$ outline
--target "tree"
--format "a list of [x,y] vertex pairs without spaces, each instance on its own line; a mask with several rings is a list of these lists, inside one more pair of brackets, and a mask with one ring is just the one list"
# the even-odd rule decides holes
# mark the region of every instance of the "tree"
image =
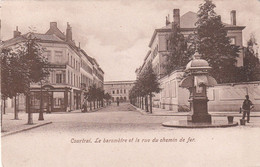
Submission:
[[247,43],[247,46],[248,47],[244,48],[244,66],[240,68],[239,75],[240,73],[240,80],[244,82],[255,81],[259,80],[259,78],[257,75],[258,72],[259,74],[259,68],[260,64],[259,59],[257,53],[255,53],[254,48],[257,44],[256,40],[253,34],[252,36],[251,34],[250,38]]
[[113,97],[108,93],[107,92],[104,96],[105,99],[108,107],[109,104],[109,100]]
[[[10,67],[9,59],[10,49],[1,49],[1,97],[4,101],[3,112],[5,115],[5,101],[8,96],[9,98],[9,88],[8,90],[9,86],[8,84],[10,83],[10,77],[9,73]],[[2,114],[2,110],[1,108],[1,112]]]
[[212,69],[210,73],[219,83],[232,82],[236,80],[235,74],[237,70],[235,63],[236,63],[236,59],[239,55],[238,56],[239,50],[239,46],[231,45],[229,37],[227,37],[227,32],[225,29],[225,27],[221,21],[221,17],[214,12],[215,4],[214,5],[211,0],[205,0],[204,4],[200,5],[198,13],[198,20],[196,23],[197,27],[195,33],[197,41],[196,42],[196,47],[201,55],[203,59],[207,60]]
[[158,81],[157,76],[154,71],[152,67],[152,65],[153,64],[149,63],[142,76],[140,80],[141,80],[141,83],[143,87],[144,91],[146,95],[149,95],[150,99],[150,113],[152,113],[152,101],[153,93],[159,93],[161,89],[160,90],[160,85]]
[[[16,53],[18,54],[20,58],[19,62],[21,65],[21,71],[24,75],[22,76],[24,92],[26,96],[26,108],[28,115],[28,124],[32,124],[32,114],[30,110],[30,84],[33,83],[37,83],[41,81],[46,78],[49,74],[48,64],[49,66],[49,64],[46,58],[42,54],[44,51],[40,44],[36,41],[39,40],[35,37],[34,33],[31,32],[23,36],[24,40],[24,42],[20,44],[20,46],[16,49]],[[40,113],[39,117],[43,114],[41,110]]]
[[5,107],[7,97],[9,97],[9,89],[7,88],[11,88],[8,85],[10,77],[9,73],[10,67],[8,58],[10,51],[10,49],[1,49],[1,81],[1,97],[3,101],[3,110],[1,107],[1,132],[3,132],[4,131],[2,127],[2,118],[4,113],[5,115],[5,111],[6,105]]
[[170,74],[172,71],[182,68],[180,67],[185,67],[188,62],[189,62],[190,56],[190,52],[188,52],[188,46],[187,41],[184,36],[181,32],[179,27],[178,27],[175,23],[169,36],[168,39],[169,42],[167,44],[169,53],[164,55],[165,57],[166,55],[166,64],[164,64],[166,70],[166,74]]
[[16,100],[17,94],[24,93],[25,91],[25,85],[24,78],[25,74],[23,72],[24,67],[23,66],[20,62],[21,62],[21,57],[15,52],[12,49],[8,48],[3,48],[1,51],[1,91],[2,97],[5,101],[7,97],[8,98],[14,98],[14,119],[19,119],[18,116],[17,105]]
[[92,110],[92,101],[94,104],[94,110],[96,108],[95,101],[97,98],[97,89],[95,84],[90,86],[89,85],[88,91],[89,92],[85,93],[85,98],[89,101],[90,105],[90,110]]
[[100,89],[102,88],[97,88],[96,91],[96,96],[98,97],[96,97],[99,104],[98,103],[98,107],[103,107],[104,92],[104,90]]

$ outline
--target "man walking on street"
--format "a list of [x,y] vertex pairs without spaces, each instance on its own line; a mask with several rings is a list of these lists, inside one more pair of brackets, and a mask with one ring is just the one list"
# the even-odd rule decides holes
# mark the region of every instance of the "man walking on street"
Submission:
[[254,107],[252,102],[249,100],[249,96],[247,95],[245,96],[246,98],[243,103],[242,107],[243,113],[243,118],[241,119],[245,119],[246,114],[247,116],[247,121],[249,124],[250,116],[250,110]]

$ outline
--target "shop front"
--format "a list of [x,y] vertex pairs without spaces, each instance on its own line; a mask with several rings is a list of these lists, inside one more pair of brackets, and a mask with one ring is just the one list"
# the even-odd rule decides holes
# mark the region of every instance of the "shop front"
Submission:
[[33,88],[35,89],[31,90],[30,99],[31,112],[39,112],[40,110],[40,103],[42,99],[42,106],[43,112],[49,113],[54,112],[66,112],[71,105],[70,102],[70,88],[65,87],[61,88],[56,88],[50,85],[45,85],[41,87],[43,88]]

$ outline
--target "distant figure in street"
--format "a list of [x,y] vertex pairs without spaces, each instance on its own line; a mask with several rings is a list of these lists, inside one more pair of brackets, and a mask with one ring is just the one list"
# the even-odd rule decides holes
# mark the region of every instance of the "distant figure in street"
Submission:
[[242,108],[243,112],[243,116],[242,119],[245,119],[246,114],[247,116],[247,121],[249,124],[250,116],[250,111],[253,107],[254,109],[254,107],[253,103],[249,100],[249,96],[247,95],[245,96],[246,98],[243,103]]
[[117,100],[117,106],[119,106],[119,100]]
[[82,107],[82,112],[87,112],[87,104],[86,103],[88,102],[84,101]]

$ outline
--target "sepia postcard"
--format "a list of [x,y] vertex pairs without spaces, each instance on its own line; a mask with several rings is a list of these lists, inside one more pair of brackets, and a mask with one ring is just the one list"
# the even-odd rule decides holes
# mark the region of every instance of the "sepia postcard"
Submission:
[[259,52],[260,30],[260,0],[132,0],[54,0],[2,0],[0,4],[1,100],[1,166],[9,167],[149,167],[260,167],[260,57]]

